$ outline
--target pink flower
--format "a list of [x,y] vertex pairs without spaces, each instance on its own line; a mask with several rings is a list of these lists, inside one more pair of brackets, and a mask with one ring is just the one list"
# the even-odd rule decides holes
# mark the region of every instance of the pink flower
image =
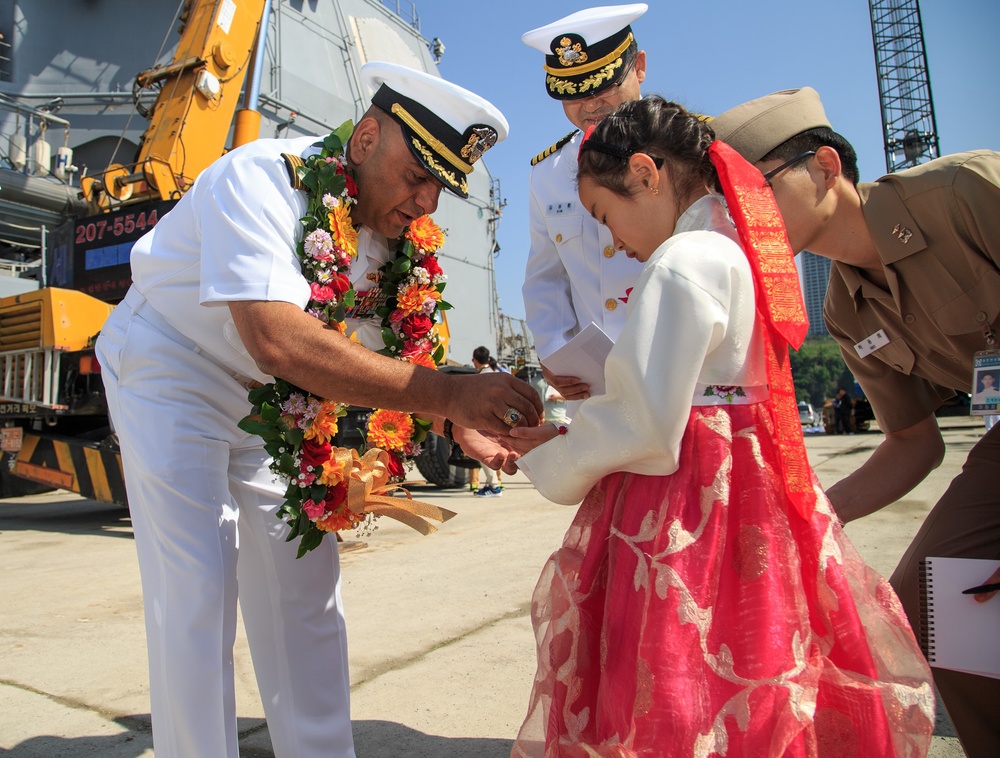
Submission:
[[336,293],[333,287],[328,285],[321,285],[315,282],[310,283],[311,296],[311,300],[321,303],[327,303],[336,299]]
[[303,502],[302,507],[309,519],[314,522],[323,516],[325,512],[325,502],[317,503],[311,499],[308,499]]
[[332,239],[328,233],[321,229],[317,229],[309,234],[303,241],[304,249],[307,255],[317,260],[327,261],[332,259],[333,245]]
[[433,345],[429,339],[420,339],[406,344],[403,349],[401,355],[404,359],[422,354],[430,354],[433,350]]

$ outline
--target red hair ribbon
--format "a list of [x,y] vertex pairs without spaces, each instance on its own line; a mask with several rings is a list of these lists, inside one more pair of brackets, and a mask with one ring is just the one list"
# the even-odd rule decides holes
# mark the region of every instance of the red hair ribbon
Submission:
[[726,143],[716,140],[709,147],[709,155],[717,171],[726,201],[753,273],[757,316],[766,327],[767,370],[771,396],[768,404],[779,449],[786,492],[797,511],[808,521],[815,507],[816,498],[804,443],[790,367],[788,346],[799,349],[808,331],[808,321],[792,252],[781,216],[772,192],[757,169]]
[[579,163],[579,159],[582,154],[584,145],[591,136],[596,128],[596,125],[590,124],[585,131],[578,150],[578,154],[577,158]]

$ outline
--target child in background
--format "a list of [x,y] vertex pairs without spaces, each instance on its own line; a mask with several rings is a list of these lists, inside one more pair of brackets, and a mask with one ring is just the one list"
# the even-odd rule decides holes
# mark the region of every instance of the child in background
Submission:
[[539,664],[527,713],[511,756],[519,758],[742,756],[924,756],[929,746],[935,717],[930,672],[889,582],[865,565],[844,534],[807,462],[788,364],[788,346],[800,344],[807,327],[793,259],[774,200],[760,173],[714,137],[709,126],[680,107],[655,96],[622,105],[584,138],[579,163],[579,194],[584,207],[612,232],[617,247],[646,264],[627,302],[629,320],[605,363],[606,394],[585,400],[569,424],[513,429],[527,451],[518,464],[544,496],[562,504],[582,503],[562,545],[545,565],[532,601]]

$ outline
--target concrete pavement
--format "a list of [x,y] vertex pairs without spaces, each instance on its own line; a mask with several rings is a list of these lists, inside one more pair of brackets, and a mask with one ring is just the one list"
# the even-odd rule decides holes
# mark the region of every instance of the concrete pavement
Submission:
[[[557,547],[575,509],[545,502],[521,475],[506,478],[503,498],[475,498],[465,491],[414,490],[414,496],[457,511],[459,515],[428,538],[384,518],[364,549],[342,553],[344,596],[350,645],[354,730],[359,758],[506,758],[526,705],[534,670],[534,648],[528,613],[532,589],[543,561]],[[127,510],[56,493],[0,502],[0,753],[23,758],[66,756],[152,757],[140,587]],[[902,502],[849,526],[847,531],[866,560],[886,576],[982,431],[980,419],[942,419],[948,451],[944,464]],[[270,758],[272,753],[242,628],[236,650],[237,700],[243,757]],[[809,459],[826,486],[862,463],[882,438],[878,433],[849,436],[808,435]],[[938,758],[964,755],[943,719],[931,755]]]

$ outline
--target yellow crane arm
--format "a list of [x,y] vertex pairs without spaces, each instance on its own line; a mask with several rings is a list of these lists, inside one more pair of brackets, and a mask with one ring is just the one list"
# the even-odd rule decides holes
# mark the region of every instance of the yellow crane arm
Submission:
[[159,86],[159,93],[149,116],[150,122],[143,136],[137,162],[129,166],[111,166],[102,174],[87,178],[83,183],[84,195],[98,207],[107,208],[112,200],[123,202],[176,199],[182,195],[202,170],[223,154],[227,137],[252,58],[262,19],[266,0],[189,0],[182,15],[184,24],[177,50],[171,63],[146,70],[136,77],[137,87]]

